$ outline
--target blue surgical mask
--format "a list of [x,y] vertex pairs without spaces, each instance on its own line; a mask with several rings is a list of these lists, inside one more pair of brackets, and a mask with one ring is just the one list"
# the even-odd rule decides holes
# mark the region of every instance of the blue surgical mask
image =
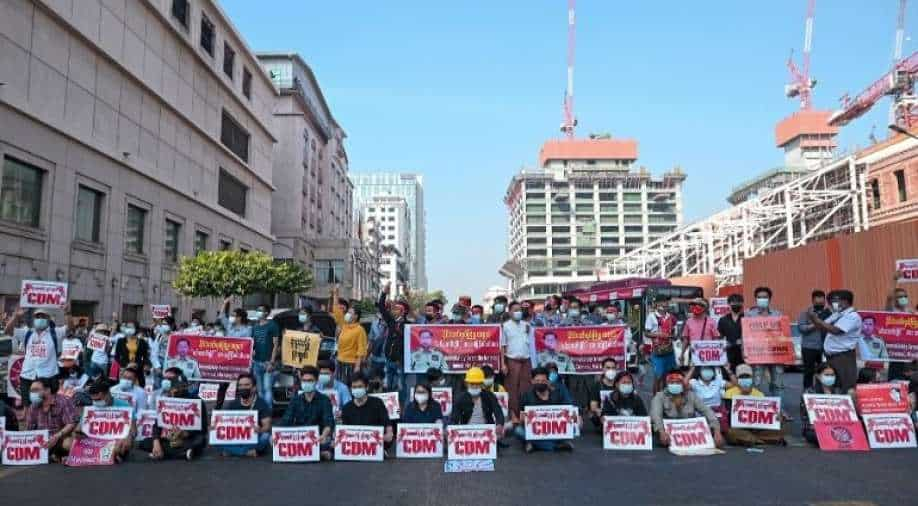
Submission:
[[620,383],[618,386],[618,391],[623,395],[629,395],[633,393],[634,389],[634,385],[631,383]]
[[522,311],[514,311],[512,315],[513,320],[518,321],[522,320],[523,315]]
[[309,319],[308,315],[304,314],[299,314],[298,316],[298,320],[301,324],[305,324]]
[[705,368],[707,369],[702,369],[700,373],[702,379],[706,381],[709,381],[713,379],[715,375],[714,370],[710,369]]
[[262,311],[255,311],[254,314],[255,319],[260,320],[264,318],[265,317],[265,313]]
[[126,327],[122,328],[122,333],[127,337],[131,337],[135,335],[136,331],[134,327]]
[[498,303],[494,305],[494,312],[499,314],[503,312],[505,308],[504,304],[500,303]]
[[133,386],[133,382],[129,379],[121,378],[118,385],[121,389],[129,389]]
[[750,389],[753,385],[753,379],[744,377],[742,378],[738,378],[738,384],[742,389],[746,389],[746,390]]
[[757,307],[761,309],[766,309],[769,307],[770,299],[768,298],[757,298],[756,301]]
[[170,390],[172,386],[172,384],[171,380],[167,379],[163,379],[161,382],[161,391],[166,392]]
[[42,318],[37,318],[35,319],[34,320],[34,325],[35,329],[40,330],[44,330],[48,328],[49,324],[49,323],[48,319]]
[[29,397],[30,403],[34,405],[42,404],[43,400],[43,395],[42,393],[34,392],[30,392]]
[[301,383],[301,387],[300,389],[302,393],[311,393],[315,391],[316,383],[315,381],[306,381]]
[[836,376],[834,375],[821,375],[820,377],[820,381],[824,386],[831,387],[835,385],[836,381]]
[[683,389],[684,387],[682,383],[668,383],[667,386],[667,391],[672,395],[679,395],[683,393]]
[[907,297],[898,297],[897,300],[898,305],[903,308],[907,308],[909,304],[909,298]]
[[575,318],[579,316],[580,313],[579,310],[580,309],[572,308],[570,310],[569,308],[568,314],[571,318]]
[[366,388],[352,388],[351,391],[352,396],[356,399],[360,399],[364,398],[367,394]]
[[169,325],[161,325],[157,326],[157,333],[161,335],[167,333],[171,330],[170,329]]
[[452,313],[452,320],[457,321],[463,320],[462,319],[463,315],[460,313]]
[[553,383],[555,383],[558,381],[559,377],[558,373],[553,371],[549,373],[549,381]]
[[99,408],[103,408],[108,406],[107,401],[103,399],[104,400],[93,400],[93,406]]
[[331,381],[331,375],[329,374],[321,374],[318,376],[318,380],[319,384],[324,385],[328,385]]
[[470,318],[470,323],[477,324],[481,323],[481,316],[477,314],[473,314]]

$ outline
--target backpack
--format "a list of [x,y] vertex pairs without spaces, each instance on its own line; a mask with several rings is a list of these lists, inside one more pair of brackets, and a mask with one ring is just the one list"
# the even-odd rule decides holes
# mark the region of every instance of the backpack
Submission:
[[[55,356],[58,356],[58,340],[55,326],[50,324],[48,328],[52,338]],[[23,348],[27,350],[30,339],[33,334],[33,330],[29,329],[26,333],[23,344]]]

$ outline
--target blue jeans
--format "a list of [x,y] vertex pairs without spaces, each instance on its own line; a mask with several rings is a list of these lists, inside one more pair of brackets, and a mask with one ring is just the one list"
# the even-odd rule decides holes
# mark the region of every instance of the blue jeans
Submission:
[[276,376],[276,371],[268,371],[267,366],[271,362],[253,361],[252,370],[252,374],[256,377],[258,396],[266,402],[269,407],[273,407],[273,386]]
[[254,449],[260,454],[264,454],[270,446],[270,441],[271,433],[260,433],[258,436],[258,444],[231,445],[223,446],[221,451],[232,456],[245,456],[249,451]]
[[387,361],[385,368],[385,383],[388,391],[398,391],[399,395],[400,403],[405,404],[407,401],[407,397],[408,387],[400,362]]
[[651,354],[650,359],[654,369],[654,373],[655,381],[665,376],[668,372],[676,367],[675,355],[672,352],[666,355],[661,355]]
[[534,449],[540,451],[552,452],[556,450],[558,445],[563,440],[541,440],[527,441],[525,438],[525,429],[523,425],[517,425],[514,429],[514,434],[524,443],[531,443]]

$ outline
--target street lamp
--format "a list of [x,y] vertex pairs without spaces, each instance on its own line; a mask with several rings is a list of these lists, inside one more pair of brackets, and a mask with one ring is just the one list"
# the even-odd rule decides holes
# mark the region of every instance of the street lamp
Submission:
[[903,134],[911,138],[918,140],[918,136],[913,134],[906,129],[896,124],[890,124],[889,126],[890,130],[898,133]]

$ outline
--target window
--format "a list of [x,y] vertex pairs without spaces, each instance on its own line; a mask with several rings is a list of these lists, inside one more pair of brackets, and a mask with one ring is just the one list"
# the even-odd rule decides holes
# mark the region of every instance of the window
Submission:
[[172,5],[171,11],[173,16],[186,28],[188,27],[188,15],[189,9],[188,0],[173,0]]
[[2,178],[0,182],[0,219],[32,227],[38,227],[40,218],[43,175],[42,170],[10,158],[4,158]]
[[136,206],[129,204],[127,208],[127,219],[125,237],[125,252],[133,254],[144,254],[144,242],[146,211]]
[[907,191],[904,170],[901,169],[894,172],[896,180],[899,200],[899,202],[905,202],[907,199]]
[[201,25],[200,45],[210,56],[214,57],[214,45],[215,33],[214,24],[208,19],[206,15],[202,14]]
[[243,68],[242,89],[243,94],[246,98],[251,99],[251,87],[252,75],[247,68]]
[[180,238],[181,224],[167,219],[165,223],[164,257],[167,262],[175,263],[178,261],[178,257],[180,245]]
[[195,255],[207,250],[208,247],[209,237],[207,233],[200,231],[196,231],[195,234],[194,251]]
[[315,263],[315,274],[320,284],[337,284],[341,283],[343,279],[344,263],[342,260],[317,260]]
[[242,128],[226,111],[223,111],[222,119],[221,138],[221,142],[241,159],[246,162],[248,161],[249,133]]
[[873,179],[871,182],[873,209],[880,209],[881,205],[880,187],[878,179]]
[[237,179],[221,169],[220,172],[218,186],[218,204],[240,216],[245,216],[247,187]]
[[227,251],[231,249],[232,245],[233,244],[229,241],[225,240],[221,240],[220,243],[220,250],[223,251]]
[[95,243],[99,243],[100,233],[100,226],[102,211],[102,194],[92,189],[79,185],[78,190],[76,216],[76,239]]
[[226,43],[224,44],[223,65],[223,70],[226,75],[232,80],[233,80],[234,65],[235,53],[233,49]]

